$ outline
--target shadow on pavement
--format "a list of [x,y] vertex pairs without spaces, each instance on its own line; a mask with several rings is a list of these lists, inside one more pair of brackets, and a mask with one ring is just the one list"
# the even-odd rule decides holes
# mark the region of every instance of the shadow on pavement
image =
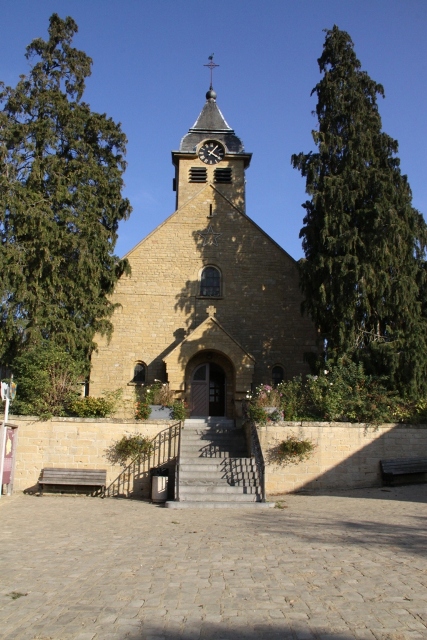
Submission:
[[[335,489],[311,491],[305,490],[296,493],[296,495],[331,496],[346,498],[361,498],[370,500],[397,501],[423,503],[427,504],[427,483],[421,484],[410,484],[387,487],[376,487],[352,489]],[[277,495],[269,499],[271,500],[278,499]],[[287,498],[284,494],[281,498]]]
[[[226,624],[218,624],[200,623],[192,629],[187,631],[173,630],[166,630],[149,625],[142,625],[141,631],[123,635],[123,640],[230,640],[332,640],[356,640],[357,636],[343,632],[334,633],[325,629],[310,628],[297,625],[291,627],[287,625],[257,625],[252,624],[239,628],[235,624],[233,629]],[[122,640],[119,636],[116,640]]]

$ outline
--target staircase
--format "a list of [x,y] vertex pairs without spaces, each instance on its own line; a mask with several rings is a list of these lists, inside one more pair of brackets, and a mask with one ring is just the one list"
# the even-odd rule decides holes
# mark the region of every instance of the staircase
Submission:
[[274,505],[262,501],[262,494],[255,459],[247,456],[247,447],[243,430],[235,428],[234,420],[223,418],[195,418],[185,420],[181,435],[178,484],[178,500],[166,502],[166,508],[232,508],[265,507]]

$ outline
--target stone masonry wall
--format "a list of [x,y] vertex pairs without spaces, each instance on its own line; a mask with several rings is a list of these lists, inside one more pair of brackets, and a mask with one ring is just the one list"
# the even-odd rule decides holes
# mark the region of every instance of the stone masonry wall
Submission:
[[[108,447],[115,441],[126,435],[139,433],[151,439],[176,421],[138,422],[127,420],[76,418],[53,418],[47,421],[41,421],[34,417],[10,416],[10,423],[18,426],[18,440],[14,484],[14,491],[23,491],[36,487],[41,469],[45,467],[107,469],[107,487],[121,472],[123,467],[110,465],[104,455]],[[148,491],[144,497],[148,497]]]
[[[241,212],[214,186],[208,184],[204,186],[196,185],[197,193],[127,255],[132,269],[131,277],[123,276],[117,285],[112,301],[120,304],[113,317],[114,330],[110,343],[98,336],[99,351],[93,355],[90,388],[90,395],[99,396],[104,390],[124,389],[124,400],[132,400],[134,391],[131,385],[135,363],[142,360],[148,367],[148,381],[165,379],[164,357],[207,318],[206,308],[213,304],[216,309],[216,318],[230,335],[255,359],[254,385],[271,381],[271,368],[278,363],[283,367],[287,378],[308,372],[303,353],[314,349],[316,337],[313,326],[307,317],[301,317],[300,308],[301,298],[295,261]],[[200,274],[205,265],[213,265],[221,271],[223,288],[220,296],[214,298],[200,297]],[[200,236],[210,228],[218,236]],[[214,214],[210,219],[211,206]]]
[[[304,490],[312,492],[330,489],[342,489],[379,486],[381,483],[380,460],[384,459],[427,456],[427,425],[384,424],[379,426],[345,423],[280,423],[257,427],[266,465],[266,492],[271,495]],[[308,460],[295,464],[277,464],[274,460],[274,451],[278,444],[292,434],[304,439],[310,439],[316,446],[314,453]]]
[[[350,488],[377,486],[381,483],[379,460],[388,458],[427,456],[427,425],[402,425],[388,424],[377,426],[342,423],[314,423],[280,423],[259,427],[259,436],[266,464],[266,491],[269,496],[301,490],[316,491],[331,489],[344,490]],[[10,422],[19,426],[14,489],[18,491],[35,488],[42,468],[50,467],[107,469],[107,485],[114,481],[123,469],[119,466],[111,466],[104,456],[106,449],[125,434],[141,433],[151,439],[172,424],[172,421],[135,422],[130,420],[65,418],[54,418],[48,421],[40,421],[32,417],[10,416]],[[307,461],[297,464],[285,465],[274,463],[273,456],[275,447],[290,434],[310,439],[317,445],[314,454]],[[141,485],[142,491],[137,497],[148,497],[148,477]],[[149,466],[158,466],[156,461],[152,461]]]

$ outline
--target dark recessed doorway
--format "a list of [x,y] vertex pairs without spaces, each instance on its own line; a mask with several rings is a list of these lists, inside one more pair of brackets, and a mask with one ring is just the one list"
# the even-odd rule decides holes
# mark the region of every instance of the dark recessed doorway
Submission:
[[204,363],[196,368],[193,374],[191,389],[191,416],[225,416],[226,385],[226,377],[224,371],[219,365],[212,363]]

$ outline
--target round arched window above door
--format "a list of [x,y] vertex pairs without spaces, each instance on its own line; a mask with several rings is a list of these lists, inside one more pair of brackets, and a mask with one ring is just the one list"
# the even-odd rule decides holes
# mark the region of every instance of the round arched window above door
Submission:
[[221,274],[218,268],[211,266],[209,266],[204,268],[201,274],[200,287],[200,295],[204,297],[217,297],[221,296]]

